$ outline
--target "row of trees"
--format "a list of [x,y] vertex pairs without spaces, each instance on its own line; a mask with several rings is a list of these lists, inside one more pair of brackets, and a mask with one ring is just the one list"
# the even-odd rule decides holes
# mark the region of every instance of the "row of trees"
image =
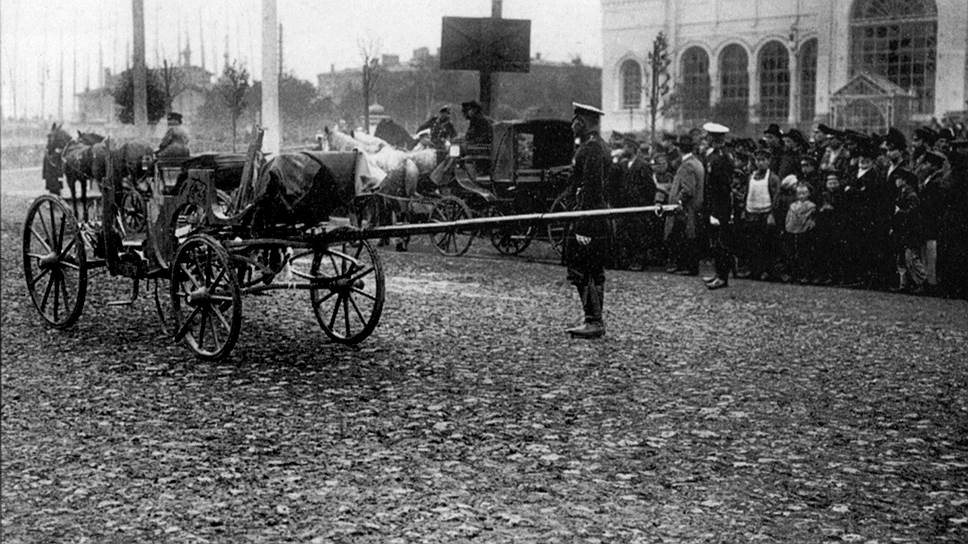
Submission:
[[[284,144],[293,145],[311,142],[324,126],[343,122],[350,127],[360,126],[367,115],[367,103],[379,102],[394,120],[412,130],[431,115],[443,104],[455,104],[477,98],[479,86],[477,73],[439,70],[435,56],[412,62],[407,70],[381,66],[372,54],[365,59],[366,69],[344,78],[332,96],[320,97],[314,84],[284,72],[280,78],[279,100]],[[237,61],[226,66],[213,85],[206,87],[190,87],[179,75],[178,68],[166,64],[148,73],[148,115],[150,123],[163,120],[178,95],[190,88],[202,94],[202,102],[193,118],[186,119],[192,126],[193,138],[223,142],[231,140],[234,148],[251,136],[253,127],[259,124],[261,105],[261,82],[252,81],[248,69]],[[601,69],[584,65],[577,57],[569,65],[533,64],[529,74],[500,74],[497,94],[497,105],[491,116],[497,119],[548,117],[570,118],[572,101],[597,104],[601,101]],[[132,76],[130,71],[122,74],[114,92],[115,101],[120,107],[120,122],[133,123],[133,101]]]

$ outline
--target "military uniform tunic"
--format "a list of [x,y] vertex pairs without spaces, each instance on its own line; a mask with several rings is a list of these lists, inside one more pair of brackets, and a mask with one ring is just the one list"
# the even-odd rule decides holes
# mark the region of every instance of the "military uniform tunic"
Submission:
[[[563,254],[563,260],[568,269],[568,280],[575,284],[600,283],[604,280],[604,266],[608,259],[610,231],[608,220],[601,218],[579,220],[574,224],[573,231],[566,239]],[[610,162],[610,154],[608,148],[598,133],[591,133],[585,137],[574,157],[573,182],[576,190],[577,210],[601,209],[606,207],[604,195],[605,182]],[[583,246],[576,241],[575,234],[591,238],[591,242]]]

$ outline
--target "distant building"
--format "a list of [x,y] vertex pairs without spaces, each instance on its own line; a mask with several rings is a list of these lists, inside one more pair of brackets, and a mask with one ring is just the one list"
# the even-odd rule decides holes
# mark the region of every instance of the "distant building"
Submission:
[[[75,122],[87,125],[95,124],[112,125],[117,123],[119,106],[115,103],[113,93],[121,75],[111,73],[110,69],[105,69],[102,85],[97,88],[89,89],[77,94],[78,105]],[[172,110],[183,113],[186,124],[190,124],[196,113],[205,101],[207,93],[212,87],[212,73],[201,67],[190,64],[190,51],[187,47],[180,56],[182,62],[177,68],[182,89],[173,99]]]
[[602,0],[604,57],[602,92],[606,128],[625,131],[645,129],[648,124],[647,95],[650,85],[647,55],[658,32],[664,32],[669,42],[672,82],[677,85],[678,108],[662,120],[665,129],[692,127],[712,118],[755,133],[768,123],[808,126],[818,121],[863,130],[885,131],[889,125],[909,126],[964,112],[968,95],[968,4],[963,0]]

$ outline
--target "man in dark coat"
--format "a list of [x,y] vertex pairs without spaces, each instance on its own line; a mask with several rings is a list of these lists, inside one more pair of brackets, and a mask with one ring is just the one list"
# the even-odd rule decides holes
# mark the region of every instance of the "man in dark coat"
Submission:
[[936,294],[938,290],[938,280],[937,267],[940,226],[940,219],[944,211],[947,192],[943,182],[943,171],[947,158],[942,154],[934,150],[925,152],[923,160],[923,167],[927,176],[919,188],[921,219],[925,241],[923,249],[923,257],[926,274],[925,289],[930,294]]
[[189,135],[186,129],[182,125],[182,114],[175,112],[170,112],[167,117],[167,121],[169,127],[162,140],[156,152],[156,157],[187,157],[190,155],[188,146],[189,140]]
[[[603,317],[604,284],[605,280],[604,268],[609,256],[609,227],[606,219],[587,219],[575,222],[565,243],[562,259],[567,268],[567,280],[576,286],[584,311],[584,324],[565,330],[575,338],[596,338],[605,335],[605,325]],[[601,209],[606,206],[604,196],[605,183],[610,161],[610,151],[599,134],[600,118],[604,113],[597,108],[575,103],[572,130],[581,143],[575,154],[572,178],[579,210]]]
[[681,205],[680,211],[667,219],[667,231],[671,228],[670,237],[670,251],[676,266],[675,274],[697,276],[699,271],[699,257],[698,238],[700,231],[699,223],[703,210],[705,171],[702,163],[696,155],[697,143],[688,135],[682,135],[677,142],[677,146],[682,154],[682,159],[674,177],[669,196],[669,203]]
[[876,167],[875,162],[879,151],[866,141],[859,141],[856,152],[858,159],[857,169],[849,176],[844,185],[843,200],[846,245],[845,252],[845,284],[857,286],[864,284],[868,279],[869,267],[874,255],[873,244],[882,242],[872,240],[874,211],[876,207],[876,195],[882,182],[880,173]]
[[734,168],[732,158],[724,151],[725,136],[729,131],[728,127],[715,123],[706,123],[703,127],[709,136],[709,143],[712,149],[706,159],[707,171],[704,199],[712,232],[710,244],[715,267],[714,275],[704,279],[708,288],[712,290],[727,287],[730,272],[734,267],[732,248],[732,181]]
[[[655,203],[656,188],[653,178],[648,146],[642,145],[633,151],[633,156],[629,159],[622,162],[623,180],[623,186],[625,194],[624,207],[649,206]],[[631,269],[641,269],[647,265],[647,251],[654,241],[650,239],[649,216],[634,216],[617,221],[619,231],[617,235],[621,240],[623,247],[623,255]]]
[[447,142],[456,137],[457,133],[450,119],[450,110],[449,106],[442,106],[435,117],[431,117],[417,128],[417,133],[425,129],[430,129],[430,137],[433,144],[436,148],[440,150],[445,148]]
[[468,127],[465,133],[465,142],[469,145],[490,145],[492,140],[492,121],[484,115],[482,107],[478,102],[472,100],[461,104],[462,112],[468,122]]
[[771,154],[769,169],[771,173],[778,174],[782,158],[783,146],[783,135],[778,125],[772,122],[763,133],[765,143]]

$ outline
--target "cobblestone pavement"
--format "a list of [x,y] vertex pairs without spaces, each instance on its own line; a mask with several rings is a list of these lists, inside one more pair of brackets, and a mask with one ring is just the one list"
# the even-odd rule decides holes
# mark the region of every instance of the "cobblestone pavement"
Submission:
[[383,252],[388,278],[387,304],[378,331],[356,349],[330,345],[316,325],[304,292],[245,298],[242,336],[229,362],[201,363],[162,334],[148,298],[129,308],[105,307],[104,302],[126,297],[131,283],[103,275],[92,280],[89,302],[79,323],[67,332],[44,329],[25,295],[20,252],[24,198],[4,195],[2,205],[2,536],[4,542],[655,542],[968,542],[968,303],[958,301],[839,289],[735,281],[731,288],[707,293],[698,280],[648,272],[609,272],[606,299],[607,338],[596,341],[569,340],[560,331],[578,318],[579,304],[557,265],[487,255],[450,259],[424,252]]

